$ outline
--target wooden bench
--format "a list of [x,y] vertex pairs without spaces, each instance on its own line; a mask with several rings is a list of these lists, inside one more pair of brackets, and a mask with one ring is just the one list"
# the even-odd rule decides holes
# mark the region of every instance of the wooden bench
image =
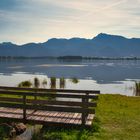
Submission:
[[[19,121],[27,123],[44,124],[59,124],[78,125],[91,126],[94,116],[95,112],[95,108],[97,105],[98,94],[100,94],[100,91],[90,90],[78,90],[56,89],[44,89],[28,88],[6,87],[2,87],[1,85],[0,90],[0,118],[3,119],[7,119]],[[95,100],[93,101],[91,103],[91,100]]]

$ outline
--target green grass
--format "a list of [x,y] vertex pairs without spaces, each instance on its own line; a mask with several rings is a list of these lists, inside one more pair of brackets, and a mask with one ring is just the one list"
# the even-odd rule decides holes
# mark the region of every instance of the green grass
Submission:
[[59,128],[54,127],[48,128],[43,129],[43,132],[34,136],[33,140],[39,140],[40,138],[43,140],[140,140],[140,97],[129,97],[118,95],[100,95],[98,103],[98,107],[96,109],[96,117],[93,123],[92,129],[90,130],[82,129],[73,129]]
[[117,140],[139,140],[140,138],[140,107],[139,109],[140,101],[140,97],[129,97],[118,95],[101,95],[98,103],[97,112],[97,116],[101,122],[101,125],[102,131],[99,136],[98,139],[102,139],[106,140],[110,139]]
[[81,128],[77,129],[76,128],[72,128],[66,129],[68,128],[52,127],[46,127],[39,133],[35,135],[34,135],[32,140],[140,140],[140,97],[130,97],[118,95],[99,95],[98,105],[96,109],[96,117],[93,122],[93,125],[91,130]]

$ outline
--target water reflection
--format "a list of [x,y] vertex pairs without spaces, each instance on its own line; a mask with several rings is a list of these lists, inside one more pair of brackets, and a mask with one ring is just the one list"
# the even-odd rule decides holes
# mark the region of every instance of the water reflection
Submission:
[[[96,82],[98,81],[93,80],[79,79],[79,82],[76,84],[72,82],[71,83],[71,79],[65,79],[65,89],[77,89],[86,90],[84,89],[91,90],[100,90],[102,94],[103,93],[120,94],[124,95],[133,96],[135,91],[133,87],[134,87],[135,82],[133,80],[131,81],[121,81],[113,83],[107,84],[100,84]],[[40,79],[40,83],[42,83],[45,78],[47,81],[47,86],[46,84],[45,88],[51,88],[50,84],[51,86],[50,78],[45,75],[37,75],[21,73],[16,73],[18,74],[12,74],[12,76],[1,75],[0,78],[0,85],[3,86],[17,86],[20,82],[28,80],[32,82],[33,83],[35,77],[38,77]],[[51,87],[54,88],[60,88],[60,80],[61,79],[57,78],[55,87]],[[41,85],[40,88],[43,88],[43,85]]]
[[86,79],[89,77],[95,80],[99,83],[111,83],[114,81],[123,81],[126,79],[140,79],[140,61],[138,60],[136,61],[132,60],[128,61],[124,60],[125,61],[107,60],[99,60],[87,61],[83,60],[78,62],[79,61],[72,61],[68,62],[55,60],[41,59],[32,60],[28,59],[30,60],[18,60],[4,61],[0,61],[0,73],[2,73],[8,75],[19,72],[25,72],[29,74],[38,74],[47,75],[48,77],[52,77],[54,76],[58,78],[61,77],[69,78],[73,77],[77,77],[79,79]]
[[[56,77],[56,81],[53,84],[52,88],[82,89],[86,89],[93,90],[97,89],[101,90],[102,93],[111,93],[127,95],[133,95],[135,90],[134,86],[135,82],[134,80],[136,79],[140,82],[140,62],[138,59],[137,61],[133,60],[125,61],[127,60],[92,60],[88,61],[84,60],[80,61],[60,61],[52,59],[53,60],[43,59],[37,59],[33,60],[27,59],[29,60],[14,60],[0,61],[0,85],[13,86],[17,86],[18,83],[23,81],[30,80],[33,82],[33,78],[37,77],[42,80],[41,81],[41,86],[45,88],[49,87],[50,83],[49,78],[52,77]],[[73,77],[75,77],[81,80],[76,84],[73,83],[69,80]],[[64,77],[65,79],[65,83],[61,78]],[[47,79],[47,83],[42,81],[44,81],[44,79]]]

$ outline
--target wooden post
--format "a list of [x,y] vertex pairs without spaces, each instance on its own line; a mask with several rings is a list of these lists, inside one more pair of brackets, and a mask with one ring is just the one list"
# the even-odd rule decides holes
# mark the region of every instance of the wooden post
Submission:
[[[86,110],[88,107],[87,103],[90,101],[88,100],[90,99],[86,98]],[[89,93],[87,91],[86,96],[87,98],[89,94]],[[86,118],[88,116],[88,112],[86,112]]]
[[25,123],[26,121],[26,95],[23,95],[23,119]]
[[[37,95],[34,96],[34,102],[35,100],[34,105],[35,106],[38,104],[36,103],[37,99]],[[38,92],[36,87],[35,92],[35,94]],[[38,111],[36,109],[33,111]]]
[[[82,98],[82,102],[83,106],[82,105],[83,109],[84,110],[88,109],[88,105],[86,104],[90,101],[89,100],[88,98]],[[82,125],[85,125],[86,124],[86,120],[88,115],[88,112],[84,111],[82,114]],[[86,97],[88,97],[89,93],[86,93]]]
[[82,108],[83,108],[82,119],[82,125],[84,126],[86,122],[86,112],[84,111],[85,109],[85,104],[86,100],[83,96],[82,101],[82,105],[83,103]]

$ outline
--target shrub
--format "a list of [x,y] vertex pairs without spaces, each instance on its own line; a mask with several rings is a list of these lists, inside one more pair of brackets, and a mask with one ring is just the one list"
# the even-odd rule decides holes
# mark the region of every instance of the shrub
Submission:
[[18,87],[31,87],[32,85],[33,84],[29,81],[24,81],[20,83],[19,82]]
[[76,84],[80,81],[78,79],[74,77],[74,78],[71,79],[71,82],[75,84]]

